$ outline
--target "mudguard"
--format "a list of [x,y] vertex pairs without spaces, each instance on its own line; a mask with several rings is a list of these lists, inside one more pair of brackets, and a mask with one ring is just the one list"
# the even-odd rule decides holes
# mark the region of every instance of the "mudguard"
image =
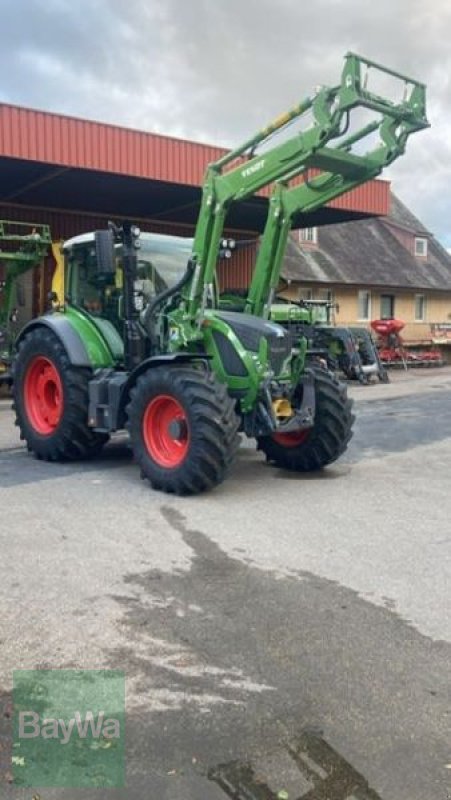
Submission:
[[123,351],[122,341],[119,335],[112,325],[105,320],[96,320],[82,310],[75,307],[68,306],[63,313],[55,311],[44,315],[30,322],[21,332],[17,344],[31,330],[36,327],[43,326],[49,328],[58,338],[64,346],[72,365],[79,367],[90,367],[94,370],[101,368],[113,368],[122,361]]
[[32,330],[38,327],[45,327],[50,329],[59,339],[64,346],[71,362],[74,366],[87,367],[91,367],[92,363],[90,359],[85,345],[81,337],[69,322],[65,319],[63,315],[46,315],[33,320],[23,327],[17,339],[15,345],[16,349],[21,340]]

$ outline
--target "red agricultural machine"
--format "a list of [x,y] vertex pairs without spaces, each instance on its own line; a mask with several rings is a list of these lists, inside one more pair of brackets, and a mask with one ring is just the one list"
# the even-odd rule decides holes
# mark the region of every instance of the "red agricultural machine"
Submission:
[[401,333],[405,326],[405,322],[399,319],[390,319],[386,320],[376,320],[370,323],[372,328],[379,336],[378,348],[379,350],[379,357],[382,363],[388,366],[399,367],[406,369],[410,366],[414,367],[425,366],[442,366],[444,363],[441,353],[437,348],[427,349],[419,351],[413,351],[406,348]]

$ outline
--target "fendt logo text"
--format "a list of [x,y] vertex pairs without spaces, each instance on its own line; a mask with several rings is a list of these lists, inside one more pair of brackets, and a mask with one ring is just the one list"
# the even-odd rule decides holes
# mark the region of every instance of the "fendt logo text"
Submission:
[[252,175],[254,173],[260,170],[264,167],[265,161],[265,159],[260,159],[262,160],[256,162],[248,167],[242,170],[241,173],[242,177],[248,177]]

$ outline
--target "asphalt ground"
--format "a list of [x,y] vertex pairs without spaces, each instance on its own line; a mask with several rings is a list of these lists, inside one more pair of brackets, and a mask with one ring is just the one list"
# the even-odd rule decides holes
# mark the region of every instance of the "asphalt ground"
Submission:
[[[450,690],[451,660],[450,568],[451,560],[451,369],[396,373],[392,384],[350,388],[356,411],[355,435],[344,458],[318,475],[292,475],[266,464],[251,442],[244,443],[229,479],[209,495],[177,499],[155,492],[140,480],[124,436],[117,436],[98,460],[77,464],[46,464],[32,458],[19,441],[7,399],[0,401],[0,706],[0,796],[7,798],[41,798],[197,800],[276,797],[283,788],[292,799],[447,800],[451,794]],[[13,669],[122,669],[126,677],[126,789],[21,789],[10,782],[11,690]]]

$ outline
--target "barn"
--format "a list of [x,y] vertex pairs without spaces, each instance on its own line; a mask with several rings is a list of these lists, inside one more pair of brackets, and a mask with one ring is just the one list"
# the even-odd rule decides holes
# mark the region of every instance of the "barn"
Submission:
[[[138,224],[141,230],[190,236],[194,232],[201,196],[203,175],[207,164],[221,157],[227,151],[220,147],[73,117],[0,103],[0,219],[49,224],[53,241],[63,240],[75,235],[106,226],[108,220],[120,221],[128,218]],[[227,222],[227,233],[243,243],[222,267],[220,276],[222,288],[241,288],[248,285],[254,260],[257,239],[266,219],[268,190],[231,208]],[[297,227],[308,228],[387,214],[389,209],[389,184],[382,180],[372,181],[332,202],[313,214],[305,215],[296,220]],[[54,263],[50,254],[23,287],[24,307],[21,321],[38,312],[50,286]]]

